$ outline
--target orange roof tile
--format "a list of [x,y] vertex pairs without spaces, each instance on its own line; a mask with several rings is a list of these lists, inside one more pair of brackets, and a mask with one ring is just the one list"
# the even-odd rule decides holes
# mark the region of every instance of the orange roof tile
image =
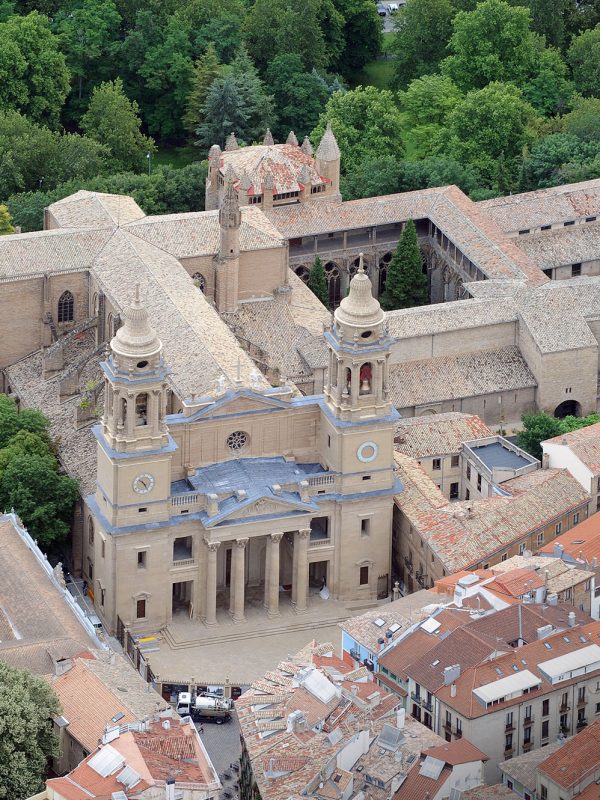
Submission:
[[563,554],[567,555],[574,559],[580,559],[589,563],[596,557],[600,563],[600,514],[593,514],[592,516],[572,528],[537,551],[541,554],[554,554],[554,548],[558,543],[564,547]]
[[563,788],[568,789],[577,783],[581,783],[585,778],[593,774],[600,766],[600,719],[565,742],[563,746],[556,751],[548,758],[540,764],[538,769]]
[[456,740],[437,747],[433,747],[423,751],[424,755],[428,755],[443,761],[451,766],[478,761],[486,761],[489,759],[488,755],[472,744],[465,738]]

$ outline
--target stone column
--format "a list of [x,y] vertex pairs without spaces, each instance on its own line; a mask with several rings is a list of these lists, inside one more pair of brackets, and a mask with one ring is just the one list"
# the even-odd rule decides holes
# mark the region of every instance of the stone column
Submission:
[[245,622],[244,612],[245,604],[245,549],[248,543],[248,538],[243,538],[235,540],[232,555],[232,569],[230,599],[230,611],[234,623]]
[[207,550],[206,594],[205,611],[205,616],[204,620],[206,625],[211,626],[216,625],[216,601],[217,579],[217,552],[221,542],[211,542],[205,539]]
[[268,537],[267,552],[268,585],[267,596],[268,617],[276,617],[280,616],[279,607],[279,585],[280,563],[280,544],[283,534],[281,533],[272,534]]
[[308,549],[310,538],[311,528],[306,528],[296,532],[294,540],[294,549],[293,554],[294,558],[292,602],[294,603],[296,613],[302,613],[306,612],[308,605]]

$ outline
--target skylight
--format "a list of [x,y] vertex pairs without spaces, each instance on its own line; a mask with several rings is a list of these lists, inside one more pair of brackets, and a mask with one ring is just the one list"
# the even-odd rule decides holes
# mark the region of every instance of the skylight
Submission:
[[553,649],[552,648],[552,645],[550,643],[546,642],[544,642],[544,647],[549,650]]
[[397,623],[393,623],[390,627],[389,630],[393,633],[397,632],[401,627],[401,625]]
[[385,620],[379,617],[373,621],[373,624],[380,628],[384,626],[385,624]]

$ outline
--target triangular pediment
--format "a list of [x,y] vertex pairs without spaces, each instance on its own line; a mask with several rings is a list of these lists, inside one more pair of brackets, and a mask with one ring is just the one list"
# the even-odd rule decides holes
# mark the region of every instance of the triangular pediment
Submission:
[[289,404],[278,398],[272,398],[256,393],[249,391],[242,392],[229,392],[201,412],[198,416],[205,418],[209,418],[240,414],[263,412],[268,410],[284,408]]
[[213,517],[205,523],[208,528],[224,523],[228,523],[238,520],[248,520],[262,517],[287,516],[296,513],[313,513],[318,510],[318,506],[310,501],[306,502],[299,500],[278,497],[274,496],[264,496],[236,503],[234,507],[223,508]]

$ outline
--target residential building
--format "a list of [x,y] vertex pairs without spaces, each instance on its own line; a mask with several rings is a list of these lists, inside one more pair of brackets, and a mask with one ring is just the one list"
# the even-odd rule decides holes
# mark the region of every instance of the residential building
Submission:
[[361,791],[378,800],[394,797],[398,800],[409,800],[429,794],[432,800],[446,796],[453,789],[462,790],[483,782],[486,754],[471,745],[453,742],[448,748],[441,738],[398,709],[399,701],[383,689],[375,687],[365,667],[356,669],[334,655],[332,645],[314,643],[258,680],[236,703],[241,728],[242,748],[240,779],[240,799],[251,800],[259,796],[264,800],[285,800],[289,797],[305,796],[329,800],[336,797],[347,800]]
[[105,734],[99,747],[66,776],[47,779],[45,790],[29,800],[85,800],[110,798],[148,800],[181,796],[194,800],[207,800],[214,797],[222,787],[202,742],[190,718],[176,719],[160,716],[150,721],[130,724],[112,728]]
[[424,471],[448,499],[465,499],[462,484],[462,472],[461,455],[464,442],[489,436],[493,433],[484,422],[476,415],[457,412],[449,412],[431,415],[401,419],[395,428],[394,437],[394,449],[418,461]]
[[580,569],[591,570],[594,574],[591,585],[591,615],[596,619],[600,619],[600,514],[593,515],[572,528],[544,546],[539,551],[539,555],[547,558],[560,559],[570,566]]
[[541,464],[537,460],[502,436],[497,435],[485,437],[474,441],[465,441],[462,450],[462,482],[463,488],[461,499],[469,500],[484,497],[502,496],[504,483],[510,480],[536,471]]
[[544,464],[549,467],[566,468],[580,482],[582,486],[591,495],[589,515],[591,515],[600,510],[600,422],[552,438],[542,442]]
[[514,800],[515,795],[525,800],[532,800],[536,797],[537,771],[540,764],[561,748],[566,741],[564,737],[557,736],[555,740],[540,748],[521,754],[499,764],[501,775],[502,785],[511,791],[511,796]]
[[[525,644],[511,652],[502,653],[502,648],[491,659],[482,646],[480,661],[467,668],[450,668],[441,677],[434,661],[421,660],[418,670],[413,665],[409,672],[411,694],[419,683],[420,692],[429,691],[436,694],[437,712],[433,720],[433,730],[441,730],[445,725],[454,737],[459,729],[462,736],[484,748],[490,759],[486,775],[489,782],[495,782],[500,778],[499,762],[554,741],[559,734],[574,735],[592,722],[600,711],[597,694],[600,689],[600,622],[591,623],[557,632],[539,631],[539,639]],[[463,648],[456,651],[457,659]],[[476,660],[477,656],[471,653],[470,658]]]
[[416,462],[403,454],[396,453],[397,475],[403,486],[403,491],[395,496],[393,540],[395,566],[408,592],[433,586],[437,580],[461,570],[486,569],[526,550],[533,552],[586,516],[589,496],[567,470],[539,470],[508,480],[502,484],[502,493],[486,498],[450,503]]

